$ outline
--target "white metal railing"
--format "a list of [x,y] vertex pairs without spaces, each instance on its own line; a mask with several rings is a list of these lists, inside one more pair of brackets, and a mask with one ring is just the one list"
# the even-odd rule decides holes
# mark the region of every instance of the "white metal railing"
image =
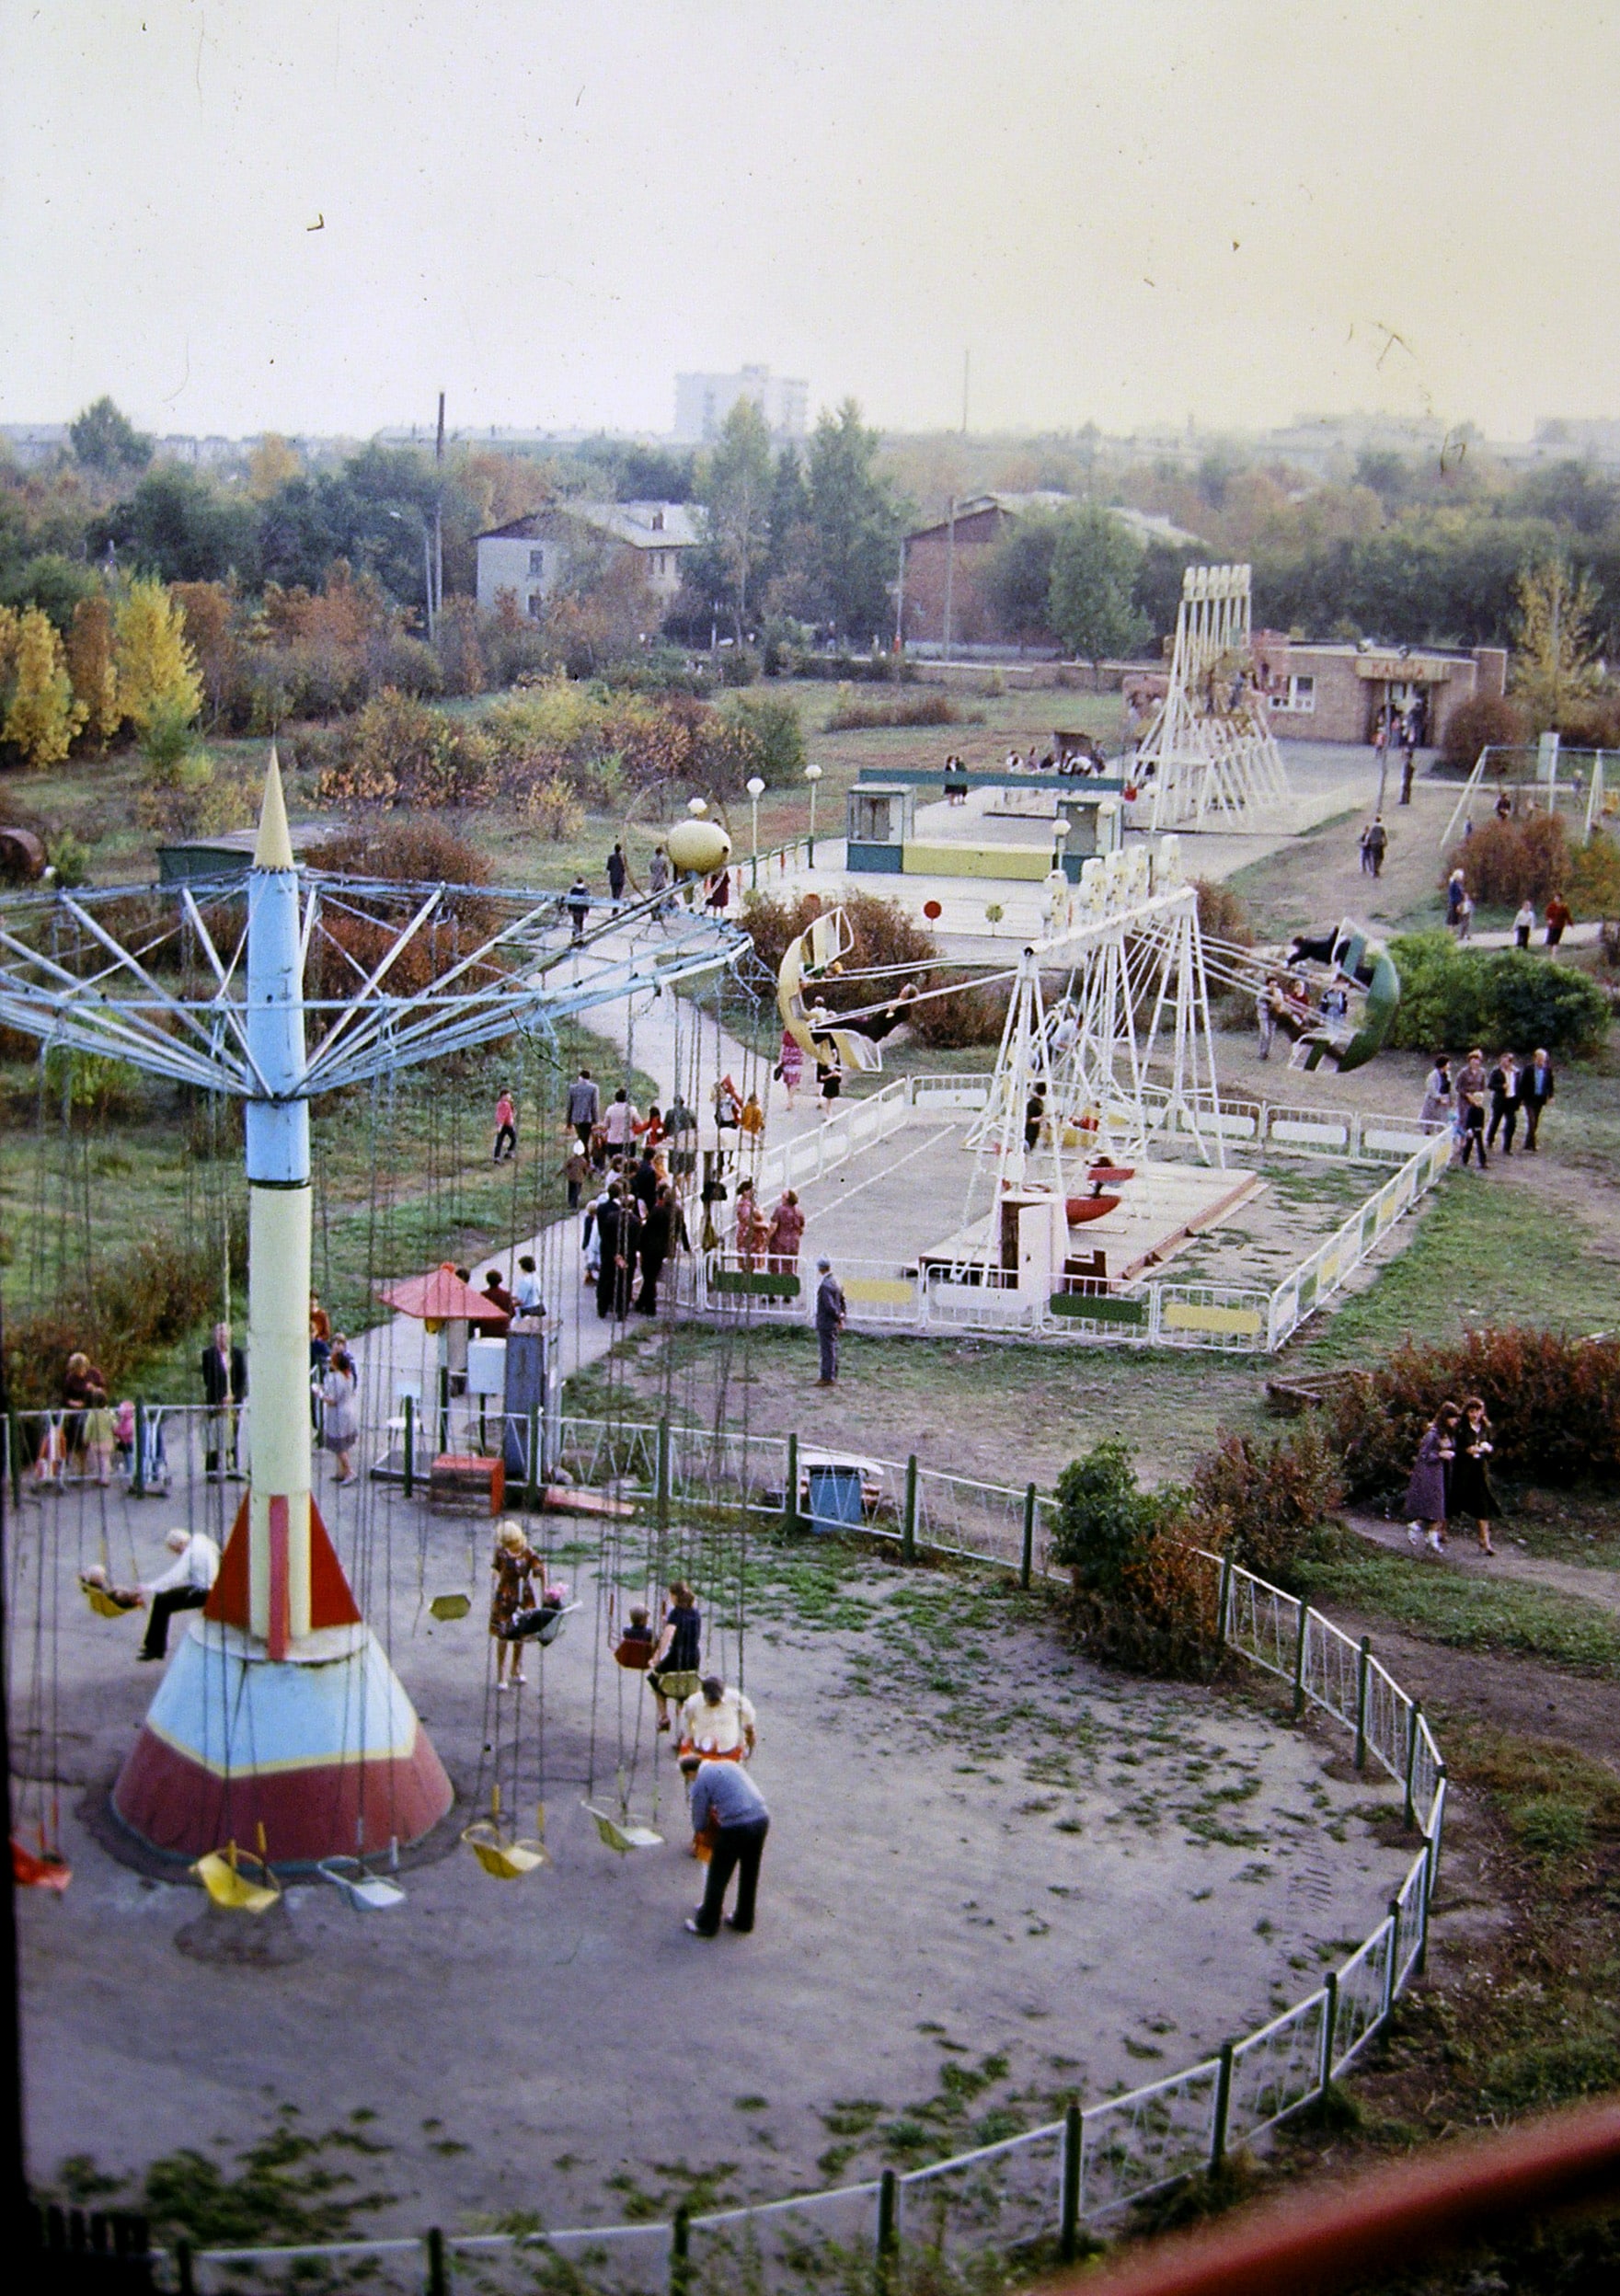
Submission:
[[[1373,1763],[1402,1788],[1404,1815],[1421,1841],[1384,1917],[1357,1948],[1305,1998],[1204,2061],[1017,2136],[912,2172],[771,2202],[665,2221],[540,2232],[201,2250],[184,2262],[198,2290],[238,2289],[310,2262],[352,2267],[401,2289],[432,2284],[440,2256],[569,2268],[570,2286],[699,2296],[744,2283],[768,2289],[858,2267],[903,2245],[939,2257],[1052,2240],[1072,2253],[1081,2229],[1219,2162],[1316,2097],[1356,2061],[1422,1965],[1447,1795],[1445,1767],[1425,1716],[1371,1652],[1306,1602],[1213,1554],[1199,1550],[1218,1643],[1292,1687],[1296,1712],[1313,1705],[1350,1733],[1357,1769]],[[808,1462],[796,1439],[665,1422],[620,1425],[567,1415],[557,1430],[563,1458],[584,1480],[615,1480],[653,1508],[733,1507],[803,1522]],[[861,1458],[857,1529],[922,1557],[932,1552],[975,1558],[1032,1578],[1061,1578],[1050,1551],[1059,1510],[1052,1497],[901,1462]],[[6,1423],[8,1473],[53,1414],[14,1414]]]
[[[1340,1226],[1270,1292],[1250,1285],[1152,1279],[1113,1292],[1045,1284],[1029,1291],[1001,1283],[994,1269],[971,1281],[940,1266],[839,1257],[837,1269],[852,1326],[957,1331],[1108,1344],[1272,1353],[1349,1280],[1392,1228],[1446,1173],[1453,1149],[1449,1131],[1419,1127],[1396,1131],[1393,1119],[1335,1118],[1339,1153],[1367,1160],[1404,1152],[1403,1164]],[[744,1316],[759,1323],[803,1324],[812,1316],[814,1283],[795,1268],[790,1286],[764,1257],[746,1261],[730,1248],[684,1259],[674,1272],[675,1298],[690,1313]],[[906,1120],[907,1104],[898,1097],[873,1101],[872,1131],[841,1133],[829,1145],[828,1169],[873,1137],[885,1137]],[[1319,1112],[1270,1110],[1264,1117],[1290,1128],[1282,1144],[1303,1145],[1302,1132],[1327,1131]],[[825,1135],[812,1134],[777,1153],[786,1156],[821,1144]],[[807,1171],[766,1187],[800,1184],[816,1175]]]

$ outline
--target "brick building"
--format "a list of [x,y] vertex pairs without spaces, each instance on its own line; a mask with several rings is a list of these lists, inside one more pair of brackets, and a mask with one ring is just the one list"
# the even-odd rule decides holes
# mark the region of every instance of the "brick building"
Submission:
[[[1023,642],[1052,649],[1045,628],[1024,631],[1003,626],[989,597],[985,573],[989,555],[1018,520],[1031,513],[1056,513],[1077,507],[1075,498],[1054,489],[1016,493],[993,491],[959,500],[954,516],[914,530],[905,537],[903,634],[908,644],[943,642],[948,574],[951,605],[950,634],[953,646]],[[1142,541],[1197,547],[1198,538],[1155,514],[1110,505],[1110,514]]]
[[1375,739],[1380,712],[1392,707],[1403,715],[1417,706],[1425,745],[1440,746],[1451,714],[1464,703],[1481,697],[1500,698],[1506,688],[1507,654],[1504,649],[1385,648],[1370,643],[1312,644],[1291,640],[1278,632],[1256,632],[1253,645],[1270,705],[1273,729],[1280,737],[1364,744]]

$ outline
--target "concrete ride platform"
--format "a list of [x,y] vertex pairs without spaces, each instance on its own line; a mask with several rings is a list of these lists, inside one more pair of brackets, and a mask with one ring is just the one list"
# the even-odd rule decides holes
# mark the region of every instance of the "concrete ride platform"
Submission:
[[[1068,1236],[1068,1273],[1113,1287],[1132,1280],[1165,1265],[1203,1231],[1220,1225],[1268,1185],[1253,1172],[1154,1160],[1136,1164],[1132,1179],[1107,1191],[1119,1201],[1101,1216],[1071,1225]],[[982,1255],[992,1237],[994,1216],[988,1211],[923,1251],[923,1265],[945,1267]],[[1082,1167],[1065,1174],[1070,1197],[1084,1200],[1095,1195]]]

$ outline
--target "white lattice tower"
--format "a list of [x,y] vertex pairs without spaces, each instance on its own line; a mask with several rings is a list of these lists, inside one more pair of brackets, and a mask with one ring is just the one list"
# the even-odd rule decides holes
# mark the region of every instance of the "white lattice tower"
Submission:
[[[1009,1190],[1040,1188],[1063,1195],[1096,1154],[1140,1165],[1166,1133],[1189,1144],[1205,1164],[1224,1165],[1212,1038],[1196,890],[1183,877],[1178,839],[1172,835],[1086,862],[1064,914],[1054,916],[1051,934],[1022,955],[986,1105],[967,1137],[977,1153],[965,1218],[983,1209],[987,1174],[992,1205]],[[1043,1085],[1050,1119],[1034,1151],[1024,1141],[1025,1110],[1037,1084]],[[1064,968],[1070,972],[1065,994],[1052,1005],[1043,1002],[1041,976]]]
[[1138,779],[1151,782],[1153,831],[1224,822],[1273,811],[1291,796],[1285,770],[1268,720],[1255,698],[1250,622],[1250,568],[1247,565],[1190,566],[1185,570],[1167,695],[1137,749]]

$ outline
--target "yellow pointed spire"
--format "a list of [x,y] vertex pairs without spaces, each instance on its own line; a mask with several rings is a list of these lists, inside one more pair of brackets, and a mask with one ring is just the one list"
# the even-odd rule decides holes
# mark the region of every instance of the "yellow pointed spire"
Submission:
[[294,864],[276,749],[271,743],[253,867],[269,870],[293,870]]

